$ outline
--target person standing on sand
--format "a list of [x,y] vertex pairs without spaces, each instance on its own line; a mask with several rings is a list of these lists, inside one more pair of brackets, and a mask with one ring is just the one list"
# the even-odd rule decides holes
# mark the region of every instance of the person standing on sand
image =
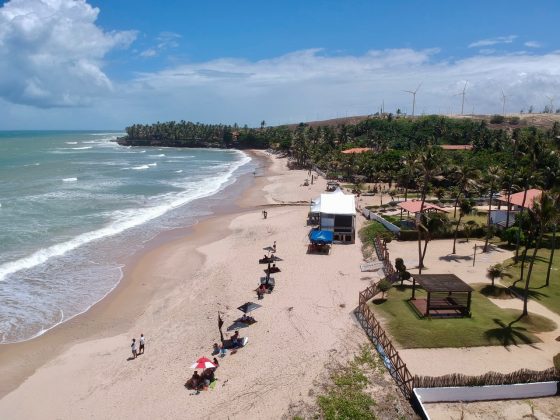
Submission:
[[144,333],[142,333],[139,340],[139,350],[138,354],[144,354],[145,342],[145,338],[143,334]]
[[277,250],[276,245],[276,241],[274,241],[272,248],[272,252],[275,253],[276,253],[276,248]]
[[134,338],[132,339],[131,348],[132,354],[134,359],[137,358],[137,346],[136,339]]

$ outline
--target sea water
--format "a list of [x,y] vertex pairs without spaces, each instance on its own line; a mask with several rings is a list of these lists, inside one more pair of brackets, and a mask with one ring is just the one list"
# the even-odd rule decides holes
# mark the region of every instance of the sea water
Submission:
[[206,149],[120,147],[114,140],[124,133],[112,132],[25,132],[0,132],[0,343],[16,342],[32,338],[85,311],[109,293],[118,283],[122,276],[121,262],[161,231],[193,224],[208,211],[200,204],[205,198],[219,193],[239,176],[254,170],[248,156],[239,151]]

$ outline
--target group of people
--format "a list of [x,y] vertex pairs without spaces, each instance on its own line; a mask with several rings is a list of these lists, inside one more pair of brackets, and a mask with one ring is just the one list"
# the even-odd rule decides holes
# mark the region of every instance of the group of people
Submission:
[[197,391],[197,393],[203,390],[207,390],[211,383],[215,381],[215,372],[219,366],[218,360],[214,356],[212,363],[216,366],[204,369],[200,375],[196,370],[191,377],[185,385],[188,389],[192,389]]
[[[132,339],[131,348],[132,353],[132,357],[133,359],[137,358],[138,355],[143,354],[144,354],[145,344],[145,338],[143,332],[140,336],[138,343],[135,338]],[[139,347],[138,345],[139,342]]]

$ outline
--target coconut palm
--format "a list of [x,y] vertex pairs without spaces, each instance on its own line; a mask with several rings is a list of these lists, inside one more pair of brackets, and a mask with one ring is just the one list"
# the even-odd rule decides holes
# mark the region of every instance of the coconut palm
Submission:
[[495,278],[502,278],[505,272],[504,268],[502,264],[496,264],[489,267],[488,266],[487,273],[487,277],[491,279],[493,288],[495,285]]
[[480,171],[471,166],[466,164],[461,166],[456,166],[452,169],[452,173],[450,177],[455,181],[457,188],[457,194],[455,198],[454,209],[454,218],[456,218],[457,212],[458,204],[461,198],[466,196],[469,191],[475,190],[478,186],[478,180],[480,179],[481,175]]
[[496,166],[490,166],[486,173],[486,182],[489,186],[489,205],[488,209],[487,230],[486,238],[484,247],[482,252],[487,252],[488,244],[490,238],[491,220],[490,218],[491,214],[491,208],[496,186],[499,185],[500,180],[502,175],[502,169]]
[[456,244],[458,233],[459,227],[463,216],[471,213],[473,208],[473,203],[469,200],[464,199],[460,201],[459,206],[459,218],[456,223],[454,235],[453,246],[452,254],[456,254]]
[[[421,206],[419,212],[421,216],[416,224],[418,239],[419,267],[419,275],[423,267],[423,257],[425,253],[422,252],[422,233],[428,234],[428,228],[424,223],[423,213],[427,194],[432,181],[443,179],[441,175],[443,167],[441,154],[437,152],[438,151],[430,146],[419,153],[415,161],[418,176],[417,183],[420,187],[421,193]],[[426,236],[426,243],[424,248],[426,249],[428,240]]]
[[547,227],[558,219],[559,196],[544,192],[539,200],[534,202],[532,210],[530,212],[534,219],[534,221],[538,223],[538,235],[532,257],[529,266],[525,283],[523,301],[523,310],[522,317],[528,314],[527,308],[529,287],[537,252],[541,245],[544,232]]

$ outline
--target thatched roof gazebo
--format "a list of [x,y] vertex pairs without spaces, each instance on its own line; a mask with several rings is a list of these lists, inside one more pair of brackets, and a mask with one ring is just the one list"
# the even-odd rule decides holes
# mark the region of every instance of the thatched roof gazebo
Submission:
[[[412,296],[409,302],[418,313],[424,317],[471,317],[471,295],[473,290],[469,285],[453,274],[426,274],[424,275],[413,275],[413,281]],[[426,298],[418,299],[414,296],[418,285],[428,293]]]

